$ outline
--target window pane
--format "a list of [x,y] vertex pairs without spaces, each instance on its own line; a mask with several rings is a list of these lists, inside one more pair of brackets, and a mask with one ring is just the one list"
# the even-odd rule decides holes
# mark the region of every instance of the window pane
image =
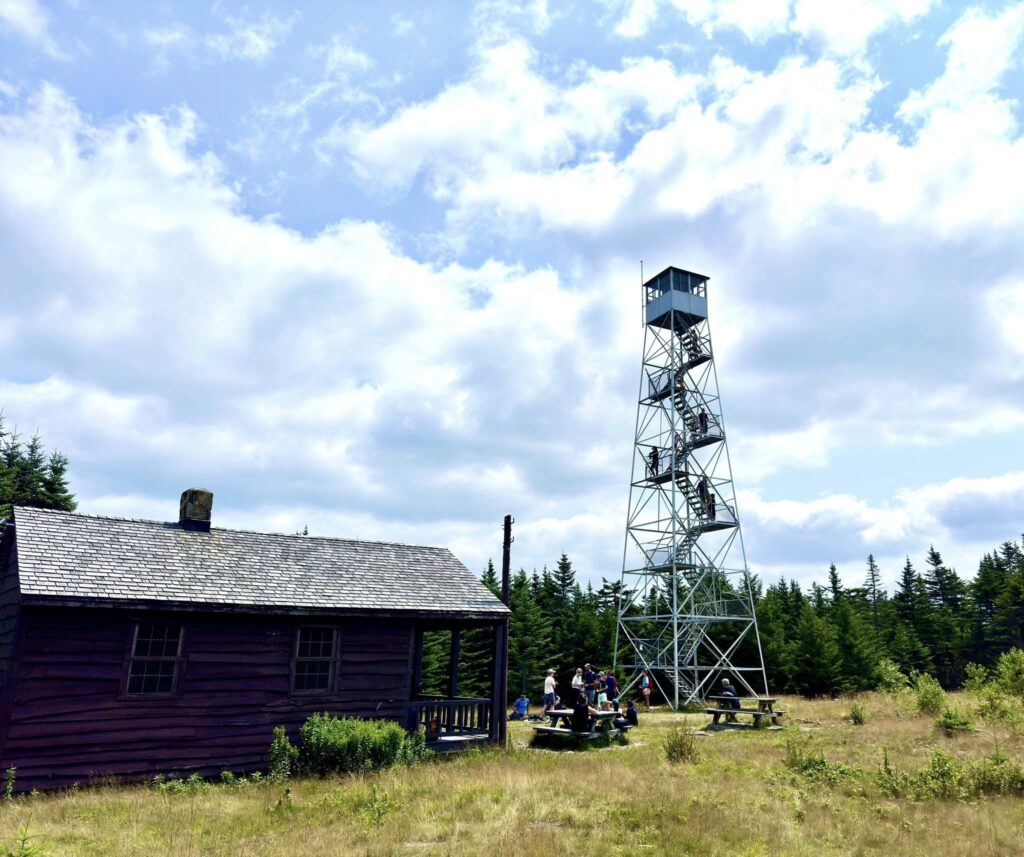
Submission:
[[295,691],[329,691],[332,683],[333,665],[331,661],[310,661],[297,661],[295,675]]
[[176,667],[176,662],[172,660],[133,660],[131,664],[127,689],[129,694],[169,694],[173,692]]
[[139,623],[133,655],[137,657],[166,657],[173,658],[177,656],[179,649],[181,634],[181,626],[176,624],[146,623]]
[[297,654],[298,658],[332,658],[334,654],[334,630],[327,628],[304,628],[300,630]]

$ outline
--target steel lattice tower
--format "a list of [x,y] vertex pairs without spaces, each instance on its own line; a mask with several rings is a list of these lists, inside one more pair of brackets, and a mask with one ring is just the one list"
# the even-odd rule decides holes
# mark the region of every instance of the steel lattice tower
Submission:
[[729,675],[745,692],[758,696],[768,691],[749,575],[738,516],[707,314],[707,277],[671,267],[644,283],[645,341],[637,415],[616,639],[616,666],[628,672],[623,691],[635,684],[644,669],[674,709],[712,693],[720,675]]

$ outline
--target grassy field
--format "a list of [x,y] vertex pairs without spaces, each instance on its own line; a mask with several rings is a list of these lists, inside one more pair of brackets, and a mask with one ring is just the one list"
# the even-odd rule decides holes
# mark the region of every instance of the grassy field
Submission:
[[[992,796],[967,800],[891,798],[882,793],[875,779],[885,751],[893,768],[909,771],[927,766],[936,746],[963,760],[998,753],[1024,762],[1024,742],[1009,733],[985,727],[950,738],[927,717],[913,714],[911,702],[873,693],[859,697],[867,718],[862,726],[848,720],[851,701],[783,700],[788,725],[781,731],[729,731],[696,738],[701,758],[696,763],[668,764],[663,746],[666,736],[679,722],[703,727],[708,717],[657,712],[644,717],[626,745],[570,753],[529,749],[530,728],[511,723],[512,750],[478,752],[367,776],[201,788],[172,793],[147,786],[89,788],[70,793],[15,800],[0,807],[0,838],[10,842],[22,825],[42,837],[48,855],[274,855],[549,855],[576,854],[727,855],[731,857],[876,854],[939,857],[1024,854],[1024,798]],[[826,760],[797,771],[785,764],[787,755],[815,759],[820,752]]]

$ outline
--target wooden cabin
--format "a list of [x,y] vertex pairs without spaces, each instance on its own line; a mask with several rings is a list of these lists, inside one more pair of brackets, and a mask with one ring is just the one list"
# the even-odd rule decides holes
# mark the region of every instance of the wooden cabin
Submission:
[[[182,495],[180,520],[170,523],[18,508],[3,530],[0,556],[0,768],[17,768],[17,789],[54,788],[109,777],[139,779],[161,774],[215,774],[265,769],[273,727],[284,724],[292,738],[313,712],[397,720],[410,729],[427,727],[429,743],[442,750],[478,741],[504,742],[503,684],[506,670],[508,608],[445,548],[211,528],[212,493],[193,488]],[[459,643],[463,630],[487,628],[493,640],[490,693],[483,699],[458,696]],[[424,634],[437,629],[452,630],[448,695],[426,699],[419,691]]]

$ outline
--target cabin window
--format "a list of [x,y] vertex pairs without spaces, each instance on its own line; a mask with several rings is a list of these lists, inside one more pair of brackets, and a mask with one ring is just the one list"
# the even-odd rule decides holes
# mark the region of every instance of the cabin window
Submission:
[[293,691],[300,693],[328,693],[334,688],[337,651],[337,635],[335,629],[319,627],[299,628],[297,641],[293,685]]
[[171,695],[176,691],[182,643],[182,626],[178,624],[162,623],[136,623],[127,683],[127,694],[132,696]]

